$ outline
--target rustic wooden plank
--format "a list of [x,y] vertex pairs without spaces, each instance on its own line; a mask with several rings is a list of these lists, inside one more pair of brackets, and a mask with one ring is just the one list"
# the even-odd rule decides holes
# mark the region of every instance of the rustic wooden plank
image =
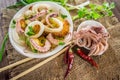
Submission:
[[[2,62],[0,62],[0,67],[4,67],[4,66],[8,65],[8,61],[6,57],[7,56],[7,52],[5,50],[3,57]],[[3,71],[5,72],[1,72],[0,75],[0,80],[8,80],[9,78],[9,72],[7,71]]]
[[0,0],[0,11],[2,8],[6,8],[8,6],[15,4],[17,0]]
[[[1,0],[0,3],[0,23],[1,21],[0,26],[0,44],[1,44],[4,37],[4,31],[3,33],[4,30],[2,28],[4,21],[2,20],[2,16],[1,12],[3,8],[7,8],[6,7],[11,5],[15,3],[17,1],[15,0]],[[6,55],[7,57],[7,52],[5,50],[5,53],[4,53],[2,62],[0,62],[0,67],[4,67],[4,66],[8,65],[8,61]],[[3,71],[5,72],[1,72],[0,75],[0,80],[8,80],[9,78],[9,72],[7,71]]]
[[[3,56],[2,62],[0,62],[0,67],[3,67],[5,66],[8,65],[8,62],[6,56],[7,55],[5,51],[4,55]],[[8,71],[4,71],[4,72],[0,73],[0,80],[7,80],[8,79]],[[3,31],[2,31],[2,28],[0,27],[0,37],[2,37],[0,38],[0,45],[2,43],[2,40],[3,40]],[[1,18],[0,18],[0,22],[2,22]],[[0,26],[2,26],[2,24],[0,24]],[[1,16],[0,16],[1,17]]]

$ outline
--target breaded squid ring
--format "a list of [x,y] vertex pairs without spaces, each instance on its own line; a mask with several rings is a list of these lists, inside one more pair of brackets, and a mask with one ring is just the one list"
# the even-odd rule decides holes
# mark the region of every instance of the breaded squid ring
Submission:
[[63,27],[63,22],[56,18],[51,18],[60,26],[57,28],[51,28],[47,26],[45,26],[45,31],[48,32],[58,32],[62,31]]
[[[25,30],[25,35],[28,37],[33,38],[37,38],[41,36],[44,31],[44,24],[39,21],[34,21],[30,23],[29,23]],[[30,30],[29,29],[30,25],[32,27],[34,27],[36,24],[40,26],[40,29],[38,33],[34,35],[30,36],[26,33]]]
[[31,10],[26,10],[28,11],[25,11],[24,15],[28,17],[30,17],[35,13]]
[[40,3],[36,4],[32,7],[32,11],[36,13],[38,13],[42,10],[44,10],[42,9],[48,10],[52,8],[47,4],[38,4]]

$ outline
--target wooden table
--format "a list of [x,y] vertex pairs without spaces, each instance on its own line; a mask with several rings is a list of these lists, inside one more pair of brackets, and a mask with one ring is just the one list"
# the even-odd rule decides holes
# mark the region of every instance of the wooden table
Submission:
[[[116,7],[113,11],[115,15],[118,19],[120,22],[120,0],[106,0],[109,2],[113,1],[114,3],[115,1]],[[17,0],[1,0],[0,3],[0,10],[3,8],[7,8],[6,7],[13,4],[17,2]],[[0,80],[7,80],[9,76],[9,72],[7,71],[0,73]],[[0,67],[2,67],[8,65],[8,62],[6,58],[7,53],[5,51],[4,55],[3,60],[4,61],[0,62]],[[2,35],[2,37],[0,39],[0,45],[2,41],[4,36],[3,32],[1,27],[0,28],[0,35]],[[1,15],[2,15],[0,11],[0,26],[3,26],[2,25],[3,22],[1,22]]]
[[[7,7],[8,6],[12,5],[12,4],[16,3],[16,0],[0,0],[0,11],[3,10],[2,9]],[[9,76],[8,71],[7,71],[0,73],[0,80],[7,80]],[[0,67],[2,67],[8,65],[8,60],[7,62],[6,55],[7,53],[5,51],[4,55],[3,60],[4,61],[0,62]],[[4,37],[4,35],[1,27],[0,28],[0,35],[2,35],[2,37],[0,39],[0,44],[1,44]],[[0,27],[1,25],[2,27],[1,16],[2,15],[1,12],[0,13]]]

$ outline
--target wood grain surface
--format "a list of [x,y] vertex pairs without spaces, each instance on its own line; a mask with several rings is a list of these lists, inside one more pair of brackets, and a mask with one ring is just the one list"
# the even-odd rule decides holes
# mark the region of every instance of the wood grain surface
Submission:
[[[75,59],[73,67],[70,73],[67,78],[67,80],[120,80],[120,53],[120,31],[119,33],[120,29],[120,1],[118,0],[107,0],[109,2],[113,1],[116,3],[116,7],[113,11],[116,17],[112,17],[108,18],[106,17],[100,20],[99,20],[103,25],[107,26],[109,33],[110,31],[111,37],[108,44],[110,44],[109,48],[105,53],[104,55],[96,57],[93,57],[95,60],[99,65],[99,70],[97,70],[90,65],[86,62],[80,58],[75,53]],[[66,69],[66,65],[63,62],[63,56],[65,55],[60,55],[60,56],[56,58],[50,62],[32,72],[27,75],[26,75],[19,79],[21,80],[63,80],[63,77]],[[15,0],[0,0],[0,45],[1,43],[6,32],[7,32],[9,23],[12,17],[16,12],[15,10],[5,10],[7,9],[1,10],[5,7],[15,3],[17,1]],[[10,80],[8,79],[20,73],[38,63],[41,61],[45,60],[43,59],[35,59],[27,63],[23,64],[12,69],[4,72],[0,73],[0,80]],[[8,41],[6,50],[4,54],[3,60],[4,61],[0,62],[0,67],[2,67],[15,62],[24,58],[26,58],[25,57],[17,53],[17,51],[13,49],[13,48]],[[101,3],[106,0],[95,0],[96,1],[90,0],[96,3]],[[74,0],[75,1],[75,5],[76,4],[82,3],[78,0]],[[78,21],[76,21],[74,25],[76,27],[80,22]],[[86,0],[82,0],[80,1],[84,1]],[[117,16],[118,20],[116,18]]]
[[[1,13],[2,9],[6,8],[6,7],[16,3],[16,0],[0,0],[0,44],[1,44],[5,34],[4,34],[3,30],[1,26],[3,26],[5,21],[2,19],[2,11]],[[7,71],[3,71],[5,72],[0,73],[0,80],[5,80],[9,79],[9,72]],[[7,55],[6,51],[5,51],[2,62],[0,62],[0,67],[2,67],[8,65],[8,61],[6,57]]]

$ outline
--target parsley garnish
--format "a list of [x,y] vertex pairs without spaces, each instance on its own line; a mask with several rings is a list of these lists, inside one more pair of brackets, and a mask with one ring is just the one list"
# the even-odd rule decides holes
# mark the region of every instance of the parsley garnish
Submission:
[[115,7],[115,4],[113,3],[110,4],[106,2],[101,5],[93,4],[89,4],[89,8],[85,7],[84,7],[80,9],[79,8],[78,15],[74,16],[73,19],[73,20],[78,19],[84,18],[87,19],[94,19],[95,20],[101,18],[105,16],[112,16],[112,14],[113,14],[111,10]]
[[59,42],[59,45],[64,45],[66,43],[64,42]]
[[63,19],[67,18],[67,15],[61,14],[61,16]]
[[29,28],[29,30],[26,34],[30,36],[35,35],[35,33],[32,27],[32,26],[27,27]]
[[15,28],[16,24],[16,21],[13,19],[12,21],[11,28]]

